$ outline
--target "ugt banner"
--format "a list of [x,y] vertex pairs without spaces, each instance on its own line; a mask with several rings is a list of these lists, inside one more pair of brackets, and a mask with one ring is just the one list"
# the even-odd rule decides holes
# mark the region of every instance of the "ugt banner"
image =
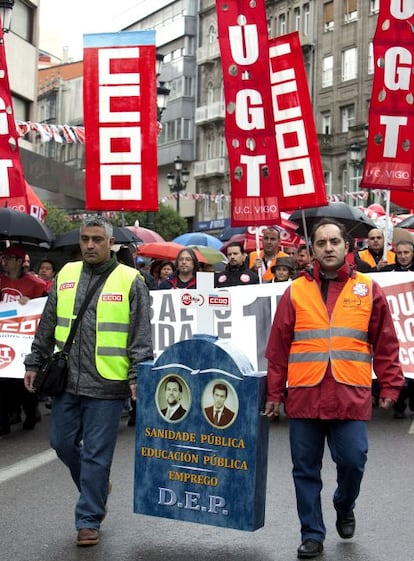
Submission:
[[94,210],[158,211],[157,173],[157,119],[156,108],[155,31],[134,31],[126,32],[84,35],[84,110],[86,141],[86,209]]
[[[3,33],[0,28],[0,198],[8,199],[11,197],[22,197],[22,201],[26,201],[26,193],[24,175],[18,145],[18,138],[12,104],[3,37]],[[5,204],[0,202],[1,207]]]
[[278,192],[278,176],[276,156],[276,143],[274,134],[269,66],[266,13],[263,0],[252,3],[248,0],[217,0],[216,5],[226,107],[226,140],[229,158],[231,189],[231,223],[236,226],[253,225],[257,226],[278,222],[279,215]]
[[414,78],[412,70],[414,63],[413,54],[414,1],[410,0],[381,0],[380,9],[374,41],[374,52],[375,68],[371,101],[369,113],[369,133],[367,151],[361,187],[367,188],[384,189],[413,190],[414,142]]

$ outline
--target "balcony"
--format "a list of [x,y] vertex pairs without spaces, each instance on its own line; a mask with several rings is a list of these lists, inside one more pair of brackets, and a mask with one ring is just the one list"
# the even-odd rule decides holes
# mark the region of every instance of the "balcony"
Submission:
[[196,125],[200,125],[209,122],[207,121],[212,121],[225,118],[225,105],[224,100],[220,102],[215,102],[210,105],[201,106],[196,108],[195,119]]
[[209,43],[198,48],[197,51],[197,64],[199,65],[208,63],[220,58],[220,52],[218,39],[212,43]]
[[226,158],[217,158],[208,160],[195,162],[194,167],[194,178],[200,179],[211,176],[218,175],[224,176],[228,171],[228,163]]

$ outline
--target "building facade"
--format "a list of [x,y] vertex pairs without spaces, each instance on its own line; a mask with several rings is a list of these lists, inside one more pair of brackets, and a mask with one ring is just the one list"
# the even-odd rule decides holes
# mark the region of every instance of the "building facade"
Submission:
[[159,199],[176,208],[177,202],[174,194],[170,192],[167,180],[167,173],[174,173],[174,161],[177,156],[182,159],[183,165],[190,173],[186,191],[182,191],[179,202],[180,214],[187,219],[189,230],[193,230],[195,211],[195,187],[194,166],[196,141],[194,123],[197,80],[196,50],[198,31],[197,0],[159,0],[155,2],[140,0],[128,13],[129,22],[124,26],[124,30],[155,30],[157,51],[164,56],[159,81],[170,90],[167,107],[162,115],[162,129],[158,138],[158,179]]

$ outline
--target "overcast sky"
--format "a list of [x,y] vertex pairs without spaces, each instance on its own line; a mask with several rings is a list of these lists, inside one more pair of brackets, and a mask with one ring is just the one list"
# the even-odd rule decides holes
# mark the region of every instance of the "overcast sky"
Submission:
[[69,46],[69,56],[74,60],[81,60],[83,56],[83,41],[82,34],[87,33],[95,33],[113,31],[118,31],[122,26],[130,8],[137,5],[137,0],[41,0],[40,17],[40,47],[60,58],[64,46]]

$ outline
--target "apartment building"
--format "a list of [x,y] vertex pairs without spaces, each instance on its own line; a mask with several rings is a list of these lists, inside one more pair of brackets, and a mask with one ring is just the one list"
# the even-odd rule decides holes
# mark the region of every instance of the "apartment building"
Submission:
[[[8,71],[14,111],[16,120],[26,122],[34,122],[38,121],[37,106],[38,89],[39,27],[39,18],[40,0],[15,0],[12,13],[10,30],[4,37]],[[83,174],[78,170],[69,169],[64,165],[49,158],[37,154],[36,150],[39,143],[35,134],[30,133],[19,141],[20,152],[26,179],[33,187],[38,196],[44,201],[48,201],[64,208],[70,205],[74,205],[78,208],[83,206]]]
[[189,179],[186,190],[181,191],[179,205],[180,213],[187,221],[190,230],[194,228],[195,204],[195,186],[194,167],[196,139],[194,121],[197,80],[196,50],[198,31],[197,0],[158,0],[154,2],[146,0],[138,0],[135,7],[129,10],[127,15],[129,21],[125,23],[124,30],[155,30],[157,52],[164,56],[158,81],[170,90],[167,107],[162,115],[162,129],[158,138],[158,179],[159,199],[177,209],[176,194],[171,193],[168,185],[167,174],[174,173],[174,160],[179,156],[183,162],[183,167],[189,171]]

